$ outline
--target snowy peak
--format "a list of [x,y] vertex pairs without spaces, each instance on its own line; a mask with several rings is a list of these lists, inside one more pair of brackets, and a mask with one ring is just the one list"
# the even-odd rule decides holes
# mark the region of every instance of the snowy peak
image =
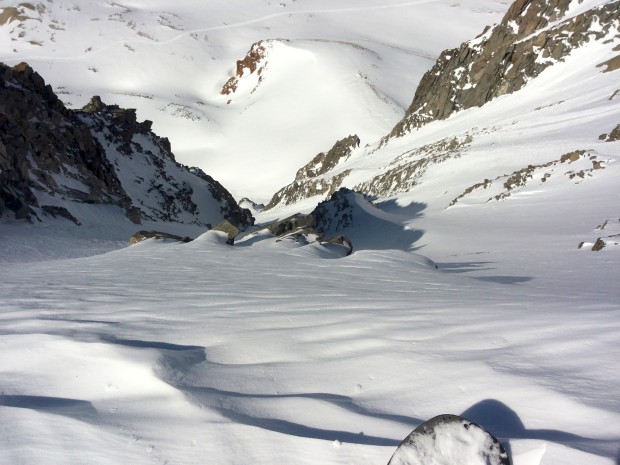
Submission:
[[564,59],[574,50],[591,41],[603,41],[612,48],[620,33],[620,1],[576,3],[569,0],[556,0],[549,2],[538,0],[518,0],[511,7],[501,23],[485,32],[473,40],[462,44],[459,48],[444,51],[431,70],[424,75],[406,115],[392,130],[389,137],[398,137],[431,121],[444,119],[460,110],[481,106],[499,96],[516,92],[547,68]]

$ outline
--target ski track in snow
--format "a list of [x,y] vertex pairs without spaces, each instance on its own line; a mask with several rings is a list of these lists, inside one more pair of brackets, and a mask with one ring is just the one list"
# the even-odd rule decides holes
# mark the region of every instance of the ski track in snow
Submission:
[[[362,8],[347,8],[320,10],[309,10],[277,13],[232,24],[226,24],[219,26],[212,26],[185,31],[170,39],[163,41],[156,41],[136,39],[125,39],[110,43],[104,46],[90,51],[89,56],[99,53],[119,45],[132,44],[136,44],[152,46],[156,47],[169,45],[189,36],[193,34],[226,30],[249,26],[280,17],[291,16],[302,16],[310,14],[337,14],[378,10],[397,9],[431,3],[435,3],[439,0],[419,0],[415,1],[389,5],[380,5]],[[80,60],[84,58],[85,54],[82,54],[70,57],[46,56],[37,55],[35,56],[22,56],[18,59],[11,60],[7,58],[6,62],[25,61],[48,60],[61,60],[65,61]]]

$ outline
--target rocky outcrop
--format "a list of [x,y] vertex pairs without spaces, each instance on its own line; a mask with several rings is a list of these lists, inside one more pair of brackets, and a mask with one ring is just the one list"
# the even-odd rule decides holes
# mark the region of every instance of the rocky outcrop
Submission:
[[158,221],[192,223],[209,227],[225,218],[233,221],[243,227],[253,224],[253,217],[249,211],[240,207],[229,192],[218,182],[198,168],[194,167],[189,168],[177,162],[168,139],[158,136],[151,131],[152,121],[137,122],[136,109],[123,109],[116,105],[107,105],[97,95],[77,114],[90,129],[92,134],[106,149],[107,158],[112,162],[115,169],[133,203],[140,211],[141,216],[152,221]]
[[[593,241],[583,241],[578,244],[578,249],[588,249],[598,252],[604,250],[617,250],[620,245],[620,219],[614,218],[616,219],[608,219],[594,229],[598,237]],[[605,236],[599,236],[603,232],[608,234]]]
[[303,237],[305,242],[311,242],[307,239],[312,236],[316,242],[326,244],[332,244],[343,246],[348,250],[347,255],[351,253],[353,249],[352,241],[341,231],[351,224],[352,213],[348,198],[354,192],[346,188],[342,188],[331,195],[329,199],[319,203],[315,209],[309,214],[297,214],[268,225],[267,228],[274,236],[291,238],[298,241]]
[[186,243],[191,242],[193,239],[189,237],[183,237],[163,232],[157,231],[146,231],[142,230],[131,236],[130,241],[130,246],[148,239],[152,239],[163,240]]
[[343,179],[349,174],[346,170],[328,179],[320,177],[335,168],[340,163],[347,160],[351,154],[361,144],[358,135],[351,135],[337,142],[327,153],[322,152],[317,155],[306,165],[297,171],[294,182],[277,191],[265,208],[267,210],[278,205],[290,205],[302,199],[320,195],[329,196],[339,189]]
[[198,168],[189,168],[175,161],[168,139],[153,134],[150,121],[138,122],[135,110],[105,104],[96,95],[81,111],[67,109],[39,74],[23,63],[12,68],[0,64],[0,216],[43,221],[46,217],[67,219],[77,224],[81,223],[78,204],[111,205],[122,208],[129,219],[137,224],[143,220],[190,223],[207,227],[226,218],[244,227],[254,222],[249,210],[241,209],[226,189]]
[[262,81],[263,77],[263,72],[266,68],[267,64],[266,60],[269,41],[262,41],[262,40],[252,45],[244,58],[236,62],[235,74],[227,80],[220,93],[223,95],[230,95],[236,92],[239,85],[239,80],[245,76],[255,74],[259,77],[253,92]]
[[598,139],[607,142],[612,142],[620,140],[620,124],[619,124],[608,134],[601,134]]
[[30,3],[24,2],[15,6],[0,8],[0,26],[7,24],[10,24],[15,21],[20,22],[35,18],[38,19],[36,16],[37,11],[39,14],[45,11],[45,6],[41,4],[34,5]]
[[[498,201],[504,200],[534,184],[540,186],[560,179],[569,180],[575,183],[579,183],[584,179],[593,177],[595,173],[605,169],[609,161],[593,150],[576,150],[563,154],[559,158],[540,164],[531,164],[509,174],[503,174],[492,179],[485,179],[467,188],[447,206],[451,207],[469,197],[474,197],[485,202]],[[488,194],[483,195],[484,191]]]
[[432,121],[444,119],[460,110],[481,106],[499,96],[517,91],[552,64],[562,60],[573,50],[592,40],[602,40],[618,34],[620,25],[620,0],[612,1],[572,17],[565,17],[572,0],[517,0],[510,8],[500,24],[486,30],[474,40],[464,43],[458,48],[442,52],[435,65],[423,77],[417,89],[413,100],[404,117],[383,140],[384,144],[392,137],[400,137],[413,129]]
[[470,134],[463,136],[446,138],[408,151],[397,157],[384,169],[368,181],[356,185],[354,189],[376,198],[383,197],[410,190],[415,186],[419,184],[429,168],[455,158],[459,158],[466,153],[473,139]]
[[227,237],[227,244],[233,245],[235,239],[240,233],[242,229],[239,224],[234,223],[229,220],[224,220],[218,224],[211,230],[226,233]]

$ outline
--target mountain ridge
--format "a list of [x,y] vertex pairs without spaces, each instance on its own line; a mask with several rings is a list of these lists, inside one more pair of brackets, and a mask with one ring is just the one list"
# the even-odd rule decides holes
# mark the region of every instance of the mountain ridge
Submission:
[[[341,187],[348,187],[376,198],[406,193],[428,179],[426,173],[435,166],[466,156],[476,144],[476,140],[499,128],[491,121],[484,121],[489,128],[472,127],[457,129],[429,129],[421,132],[436,135],[421,142],[418,129],[454,117],[469,109],[482,108],[502,97],[517,94],[529,83],[535,83],[544,71],[555,69],[580,51],[597,44],[606,51],[606,58],[587,62],[593,74],[615,72],[620,49],[620,4],[618,0],[580,4],[566,0],[547,2],[536,0],[519,0],[513,4],[498,25],[488,28],[476,38],[464,43],[458,48],[443,51],[434,65],[422,78],[409,108],[400,122],[381,139],[350,156],[342,157],[321,173],[306,172],[313,162],[300,170],[292,183],[280,189],[269,204],[269,208],[283,207],[296,201],[330,194]],[[526,166],[510,167],[516,171],[523,170],[530,164],[550,163],[575,150],[589,150],[593,147],[576,145],[556,154],[556,159],[529,160]],[[532,109],[542,113],[553,106],[568,103],[564,96],[550,106],[540,105]],[[594,140],[599,136],[599,132],[588,135]],[[551,97],[555,91],[551,87],[547,92]],[[474,181],[484,184],[484,177]],[[579,96],[570,96],[576,102]]]
[[249,211],[241,208],[226,189],[198,168],[190,168],[178,163],[172,153],[169,141],[152,133],[150,121],[137,122],[135,110],[105,104],[96,96],[81,110],[67,109],[50,86],[28,65],[23,63],[12,67],[0,64],[0,185],[0,215],[13,217],[18,220],[43,221],[47,218],[63,217],[77,224],[82,224],[80,204],[118,207],[131,222],[139,224],[143,221],[191,223],[206,226],[217,223],[226,217],[243,226],[251,224],[253,220]]

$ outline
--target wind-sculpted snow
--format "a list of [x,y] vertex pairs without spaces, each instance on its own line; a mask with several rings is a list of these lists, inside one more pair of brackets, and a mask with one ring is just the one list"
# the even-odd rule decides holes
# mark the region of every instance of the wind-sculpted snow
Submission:
[[[70,1],[0,6],[0,57],[12,63],[27,60],[75,107],[100,94],[102,114],[82,113],[83,124],[103,127],[116,114],[146,129],[136,118],[151,120],[184,163],[204,166],[228,187],[249,197],[242,202],[256,213],[258,228],[240,233],[231,247],[228,232],[206,231],[206,218],[188,224],[164,221],[189,199],[187,184],[211,179],[199,169],[182,170],[160,139],[137,132],[108,133],[98,140],[128,195],[146,208],[142,226],[118,218],[117,205],[78,204],[74,215],[88,219],[79,228],[53,208],[45,224],[0,223],[0,464],[299,464],[304,465],[387,464],[398,444],[423,421],[443,413],[459,414],[481,425],[502,441],[515,465],[618,465],[620,448],[618,260],[619,98],[616,23],[598,24],[588,12],[595,7],[615,15],[607,0],[561,1],[562,9],[536,18],[549,22],[545,30],[558,32],[560,16],[589,28],[561,41],[561,53],[572,36],[580,45],[516,90],[379,144],[401,117],[417,83],[442,50],[469,38],[501,17],[509,6],[504,0],[379,2],[375,0],[185,1],[80,2]],[[268,53],[247,68],[231,95],[219,93],[250,47],[264,39]],[[267,211],[260,204],[299,172],[301,188]],[[504,24],[528,40],[528,21]],[[321,231],[292,231],[294,225],[308,226],[311,211]],[[154,237],[128,247],[129,238],[141,229]],[[313,157],[347,134],[357,134],[335,150]],[[319,203],[342,186],[366,192],[338,191],[330,202]],[[214,214],[227,200],[212,193]],[[175,186],[182,192],[178,200],[164,196]],[[334,233],[342,240],[337,245],[323,240]],[[512,11],[533,2],[518,1]]]
[[604,273],[593,262],[583,261],[581,271],[600,285],[586,286],[574,295],[570,275],[524,279],[474,279],[476,264],[438,263],[439,269],[421,263],[415,254],[392,250],[357,252],[346,258],[327,260],[300,243],[267,239],[231,247],[216,233],[210,232],[187,244],[149,241],[96,257],[13,265],[0,271],[0,349],[2,458],[9,463],[77,463],[85,458],[94,463],[195,463],[206,456],[220,464],[252,463],[386,463],[402,439],[425,419],[444,412],[465,413],[500,436],[520,463],[538,464],[543,451],[545,464],[573,463],[610,464],[616,457],[620,415],[615,389],[620,380],[612,367],[618,357],[617,301],[604,290]]

